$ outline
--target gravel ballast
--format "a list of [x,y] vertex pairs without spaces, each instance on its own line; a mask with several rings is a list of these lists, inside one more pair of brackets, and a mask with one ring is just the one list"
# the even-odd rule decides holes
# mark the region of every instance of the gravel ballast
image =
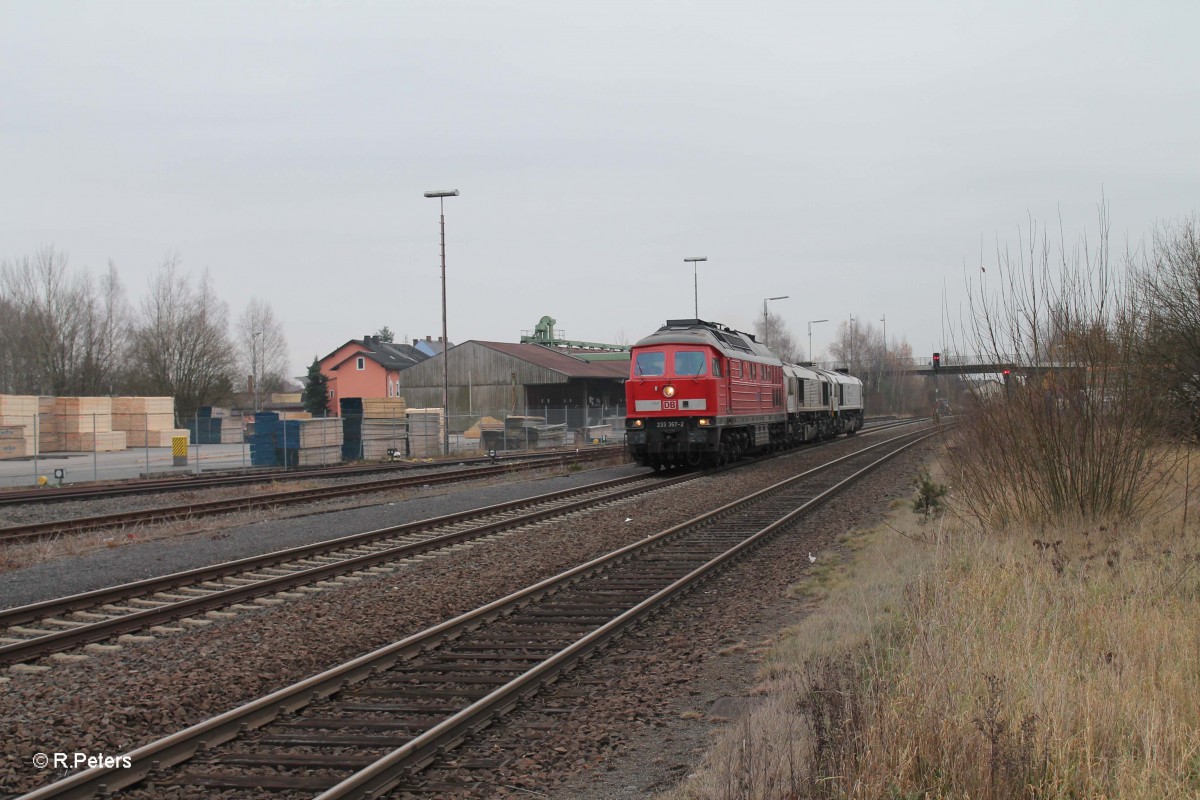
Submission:
[[169,535],[180,526],[161,526],[164,538],[146,540],[147,533],[113,533],[111,544],[76,556],[63,556],[27,568],[5,571],[0,586],[0,608],[12,607],[297,546],[617,478],[649,472],[646,468],[627,465],[547,475],[510,482],[468,483],[399,492],[393,497],[379,494],[376,504],[343,510],[323,511],[321,506],[286,509],[288,516],[255,514],[256,521],[245,523],[246,515],[230,515],[202,521],[195,532]]
[[[0,767],[0,790],[27,790],[50,780],[52,773],[35,769],[29,760],[35,752],[78,751],[113,754],[186,726],[503,595],[511,591],[677,523],[738,496],[856,447],[856,443],[842,439],[825,447],[802,450],[785,457],[624,502],[587,515],[567,518],[437,557],[414,568],[210,624],[38,674],[12,676],[0,698],[0,719],[5,729],[6,759]],[[105,570],[105,560],[128,577],[105,575],[96,583],[69,589],[56,586],[42,598],[274,549],[518,497],[514,484],[453,491],[405,503],[256,525],[228,531],[227,538],[189,536],[184,540],[143,544],[94,554],[85,571]],[[530,484],[531,495],[603,479],[590,471]],[[819,525],[816,540],[826,541],[853,523],[844,511]],[[700,635],[690,642],[696,664],[708,661],[711,638]],[[41,567],[62,569],[64,577],[78,570],[78,558]],[[275,536],[269,546],[235,552],[248,541],[260,544]],[[770,564],[773,573],[791,561],[780,557]],[[302,534],[284,532],[298,525],[308,530]],[[615,471],[627,475],[638,468],[622,467]],[[851,492],[833,503],[850,503]],[[561,774],[546,785],[561,785]],[[628,702],[614,692],[614,702]]]

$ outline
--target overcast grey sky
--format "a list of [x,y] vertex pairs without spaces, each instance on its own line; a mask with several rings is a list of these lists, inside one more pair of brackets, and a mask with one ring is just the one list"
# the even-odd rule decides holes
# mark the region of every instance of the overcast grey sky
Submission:
[[804,343],[807,319],[833,319],[813,330],[817,351],[851,313],[906,338],[921,356],[940,345],[942,285],[953,308],[961,294],[963,271],[1034,219],[1063,224],[1069,237],[1093,228],[1102,191],[1110,207],[1114,245],[1195,210],[1200,187],[1199,4],[1192,2],[724,2],[397,2],[387,3],[133,2],[0,2],[0,258],[16,259],[53,244],[77,267],[100,272],[111,258],[135,302],[168,251],[193,275],[208,269],[234,320],[253,296],[268,301],[285,326],[296,375],[317,355],[384,325],[410,338],[441,332],[437,201],[423,198],[424,190],[459,189],[446,203],[451,339],[513,340],[548,313],[572,339],[640,339],[668,318],[692,315],[692,254],[709,257],[699,268],[699,315],[749,329],[767,296],[791,295],[773,304]]

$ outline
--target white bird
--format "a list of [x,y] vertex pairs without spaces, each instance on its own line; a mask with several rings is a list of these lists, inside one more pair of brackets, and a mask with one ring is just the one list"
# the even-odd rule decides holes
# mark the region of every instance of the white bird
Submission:
[[810,563],[815,563],[817,559],[812,553],[811,550],[808,554],[808,559]]

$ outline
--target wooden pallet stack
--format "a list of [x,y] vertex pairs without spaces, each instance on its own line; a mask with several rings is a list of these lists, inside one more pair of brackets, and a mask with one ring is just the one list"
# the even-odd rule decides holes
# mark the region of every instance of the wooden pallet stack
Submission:
[[29,443],[26,437],[27,426],[21,425],[0,425],[0,459],[26,457]]
[[397,452],[401,456],[407,455],[408,437],[408,422],[406,405],[403,397],[395,398],[362,398],[361,442],[362,446],[361,457],[366,460],[383,460],[389,457],[389,450]]
[[132,447],[171,447],[174,436],[188,436],[188,429],[175,429],[174,401],[173,397],[113,397],[112,402],[112,427],[114,431],[124,431],[127,435],[127,446]]
[[229,409],[215,406],[201,406],[193,419],[185,421],[193,444],[240,444],[243,440],[243,418],[233,418]]
[[515,446],[520,449],[529,449],[561,447],[565,441],[566,424],[548,424],[544,416],[511,416],[506,419],[505,434],[510,447]]
[[127,439],[125,431],[114,431],[112,427],[112,397],[57,397],[55,401],[55,412],[64,450],[68,452],[112,452],[126,449]]
[[41,396],[37,398],[38,444],[39,452],[56,452],[64,450],[64,446],[56,412],[56,398],[52,396]]
[[336,418],[282,420],[277,412],[259,412],[256,416],[254,432],[249,438],[251,459],[253,466],[316,466],[341,463],[343,437],[341,420]]
[[286,466],[320,466],[340,463],[343,440],[343,434],[341,420],[334,418],[314,418],[289,420],[284,423],[288,434],[296,439],[295,447],[288,441],[285,460]]
[[13,395],[0,395],[0,426],[9,430],[0,437],[0,458],[19,458],[34,454],[38,451],[35,425],[38,413],[38,400],[36,396]]
[[443,435],[445,422],[443,410],[439,408],[417,408],[407,410],[409,455],[413,457],[430,457],[442,454]]

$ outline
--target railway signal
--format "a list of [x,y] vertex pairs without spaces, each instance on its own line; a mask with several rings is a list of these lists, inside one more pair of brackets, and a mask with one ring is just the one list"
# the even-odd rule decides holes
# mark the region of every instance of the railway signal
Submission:
[[934,371],[936,372],[940,370],[940,362],[941,356],[940,352],[934,352],[932,359],[932,366]]

